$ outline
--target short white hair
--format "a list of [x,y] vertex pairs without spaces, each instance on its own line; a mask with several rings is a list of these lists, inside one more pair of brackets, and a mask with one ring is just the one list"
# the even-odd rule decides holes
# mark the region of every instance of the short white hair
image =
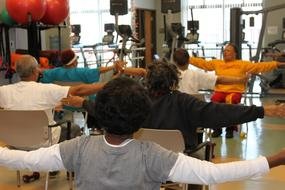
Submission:
[[16,71],[18,74],[20,78],[25,78],[31,76],[34,70],[34,69],[38,67],[38,63],[36,59],[33,56],[29,55],[23,55],[21,58],[16,61]]

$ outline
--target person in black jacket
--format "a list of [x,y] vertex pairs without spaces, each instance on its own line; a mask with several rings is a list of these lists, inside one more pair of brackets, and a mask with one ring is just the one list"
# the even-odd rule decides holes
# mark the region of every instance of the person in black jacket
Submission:
[[[210,128],[218,128],[249,122],[265,116],[275,117],[282,116],[282,114],[285,110],[285,105],[268,105],[263,107],[254,105],[250,106],[236,105],[209,102],[204,102],[197,99],[191,95],[177,91],[179,80],[179,71],[175,65],[163,62],[157,62],[149,65],[146,80],[146,85],[150,97],[152,101],[152,108],[148,117],[143,126],[144,128],[167,129],[177,129],[181,131],[184,137],[186,149],[194,149],[197,145],[197,135],[196,131],[197,127]],[[79,107],[82,107],[86,109],[90,115],[94,114],[94,109],[93,102],[76,96],[72,96],[63,100],[63,103]]]

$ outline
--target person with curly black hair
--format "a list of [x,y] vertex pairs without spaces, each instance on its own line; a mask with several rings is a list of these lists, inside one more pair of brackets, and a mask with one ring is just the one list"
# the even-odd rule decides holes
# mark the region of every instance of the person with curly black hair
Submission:
[[270,106],[258,107],[254,105],[250,106],[232,105],[228,104],[210,103],[203,102],[188,94],[178,91],[179,77],[179,70],[175,65],[164,62],[156,62],[150,65],[149,64],[146,80],[146,85],[153,103],[150,114],[144,125],[146,128],[169,129],[178,129],[182,132],[185,141],[186,149],[195,149],[198,143],[197,136],[197,127],[208,128],[219,128],[227,126],[239,124],[255,120],[258,118],[262,118],[265,116],[279,116],[275,114],[274,109],[284,109],[274,105]]
[[104,88],[97,96],[95,103],[94,110],[94,115],[96,124],[106,132],[105,134],[110,135],[112,134],[117,135],[131,135],[139,129],[141,124],[144,120],[149,111],[151,106],[151,102],[148,96],[147,92],[143,87],[139,85],[133,80],[125,77],[121,77],[110,82]]
[[[99,92],[94,106],[95,120],[105,131],[104,135],[98,136],[83,136],[48,147],[28,152],[16,150],[10,150],[6,148],[0,148],[0,165],[14,168],[15,169],[30,169],[42,171],[47,170],[57,170],[66,169],[70,171],[74,171],[76,176],[76,185],[78,190],[92,190],[95,188],[100,190],[119,189],[130,190],[137,189],[144,190],[155,189],[159,190],[162,182],[170,181],[184,183],[207,184],[219,183],[260,176],[268,172],[270,168],[285,164],[285,149],[275,155],[266,157],[262,156],[253,160],[216,164],[199,160],[185,155],[181,153],[175,153],[165,149],[153,142],[136,140],[132,138],[133,133],[140,128],[151,108],[151,102],[145,89],[133,80],[128,78],[117,78],[106,84],[102,91]],[[168,80],[165,84],[172,84],[177,82]],[[172,66],[168,68],[172,71]],[[284,110],[281,115],[285,115]],[[170,91],[165,88],[165,91]]]
[[[149,65],[148,68],[146,78],[146,87],[153,102],[151,112],[144,125],[145,128],[170,129],[177,129],[181,131],[183,135],[186,147],[186,149],[195,149],[198,143],[197,131],[197,127],[211,128],[217,129],[229,125],[239,124],[255,120],[265,116],[274,117],[278,117],[284,113],[285,115],[285,105],[266,105],[262,107],[256,106],[254,105],[250,106],[234,105],[228,104],[208,103],[197,100],[194,96],[178,91],[179,79],[179,70],[174,64],[170,64],[164,61],[158,61]],[[77,107],[82,107],[87,110],[90,115],[96,115],[93,108],[95,103],[78,96],[70,96],[65,102]]]

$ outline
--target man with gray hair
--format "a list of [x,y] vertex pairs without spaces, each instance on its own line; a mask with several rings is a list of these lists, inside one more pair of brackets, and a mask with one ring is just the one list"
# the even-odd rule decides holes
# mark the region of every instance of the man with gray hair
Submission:
[[[74,95],[83,96],[93,94],[99,91],[103,87],[103,83],[88,84],[84,84],[75,86],[61,86],[53,84],[47,84],[37,83],[40,71],[38,67],[38,63],[36,59],[29,55],[23,55],[16,63],[16,71],[19,76],[21,80],[17,83],[6,85],[0,87],[0,107],[4,109],[17,110],[47,110],[47,113],[49,120],[50,125],[56,123],[53,119],[52,109],[59,103],[62,98],[65,98],[70,95]],[[64,134],[61,134],[61,128],[60,127],[56,128],[53,128],[52,134],[53,138],[51,142],[56,143],[60,140],[64,140]],[[75,134],[71,134],[71,136],[77,136],[78,133],[80,133],[80,129],[74,129],[73,131]]]
[[[76,95],[83,96],[93,94],[100,90],[104,84],[102,83],[88,84],[84,84],[70,87],[68,86],[61,86],[53,84],[45,84],[37,82],[39,75],[40,70],[39,69],[37,60],[33,57],[29,55],[23,55],[16,63],[16,71],[20,78],[20,81],[16,83],[2,86],[0,86],[0,108],[12,110],[46,110],[50,125],[55,124],[53,117],[52,109],[59,103],[62,98],[66,98],[70,95]],[[66,140],[67,134],[67,129],[66,125],[56,127],[52,128],[52,143],[54,144]],[[80,127],[76,125],[71,125],[71,138],[81,135]],[[48,145],[48,141],[44,140],[40,145],[35,145],[35,147],[40,147]]]

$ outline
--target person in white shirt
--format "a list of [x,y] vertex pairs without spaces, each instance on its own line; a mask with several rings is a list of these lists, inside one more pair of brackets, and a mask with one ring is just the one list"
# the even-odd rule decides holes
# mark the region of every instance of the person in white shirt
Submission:
[[173,59],[175,63],[179,69],[180,73],[180,77],[179,86],[178,90],[185,93],[192,94],[196,94],[200,93],[198,91],[202,89],[214,89],[215,85],[218,84],[232,84],[243,83],[247,82],[247,77],[240,78],[238,77],[221,76],[217,76],[213,73],[206,73],[206,72],[199,69],[193,70],[194,69],[189,69],[189,58],[190,58],[189,54],[187,50],[182,48],[180,48],[175,51],[173,55]]
[[[192,158],[181,153],[175,153],[165,149],[155,143],[148,141],[142,141],[133,139],[133,133],[139,130],[151,109],[151,101],[146,90],[136,82],[129,78],[120,77],[112,80],[105,85],[102,90],[98,92],[94,107],[95,113],[95,122],[105,130],[104,135],[100,136],[82,136],[48,147],[29,152],[12,150],[5,148],[0,148],[0,165],[16,169],[26,169],[42,171],[66,169],[70,171],[74,171],[76,176],[76,185],[78,190],[93,190],[94,188],[102,190],[117,189],[131,190],[136,189],[155,189],[159,190],[161,183],[168,181],[184,183],[207,184],[212,184],[257,177],[267,173],[271,168],[285,164],[285,149],[274,155],[266,157],[262,156],[252,160],[234,162],[217,164]],[[268,115],[285,116],[285,112],[284,105],[263,108]],[[201,104],[208,104],[195,99]],[[232,108],[235,105],[224,105]]]
[[[1,86],[0,87],[0,108],[12,110],[45,110],[47,114],[49,121],[49,125],[55,124],[52,111],[61,100],[62,98],[66,98],[70,95],[78,95],[82,96],[96,93],[98,91],[102,88],[104,84],[102,83],[69,87],[70,86],[61,86],[53,84],[43,84],[37,82],[39,75],[40,70],[39,69],[37,60],[33,57],[29,55],[23,55],[16,63],[16,71],[19,76],[21,80],[17,83]],[[67,124],[52,128],[52,143],[55,144],[62,141],[66,140],[67,136]],[[81,135],[81,130],[78,125],[73,124],[71,125],[70,136],[72,138]],[[46,139],[43,139],[42,143],[31,147],[15,147],[18,148],[37,148],[50,145]],[[36,180],[40,174],[34,173],[30,177],[34,176]]]
[[[40,70],[39,69],[37,60],[33,57],[29,55],[25,55],[16,62],[16,71],[19,76],[21,80],[19,82],[12,84],[0,86],[0,107],[4,109],[17,110],[46,110],[49,120],[49,124],[55,124],[53,117],[52,111],[58,103],[60,103],[61,99],[66,97],[70,95],[77,95],[82,96],[96,93],[103,87],[104,83],[98,83],[87,85],[81,85],[69,87],[70,86],[61,86],[53,84],[43,84],[37,82],[39,75]],[[53,140],[53,144],[59,142],[61,131],[61,127],[56,127],[58,128],[53,128],[53,134],[52,132]],[[77,132],[79,130],[73,129]]]

